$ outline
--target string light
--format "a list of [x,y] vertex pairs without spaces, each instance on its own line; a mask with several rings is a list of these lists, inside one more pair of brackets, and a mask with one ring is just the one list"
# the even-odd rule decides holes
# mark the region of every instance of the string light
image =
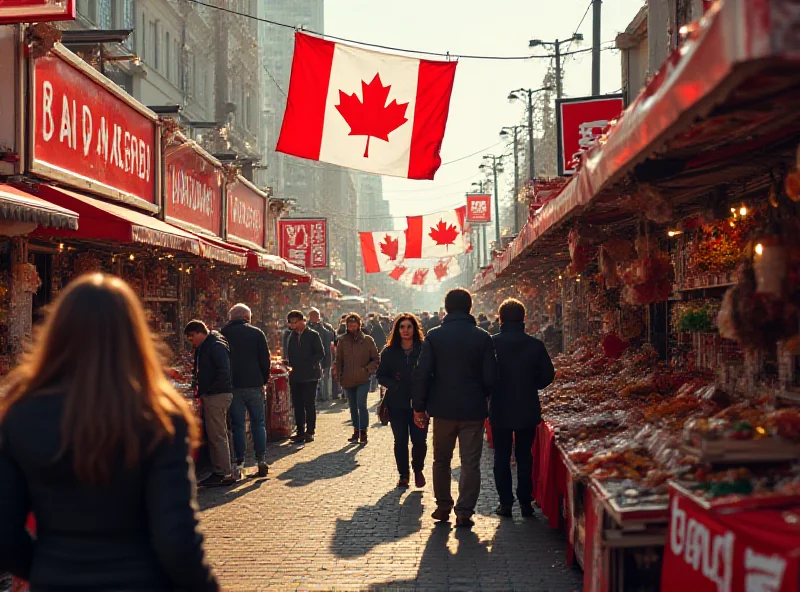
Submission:
[[135,258],[134,254],[131,253],[129,256],[129,260],[133,261]]
[[748,212],[747,209],[743,203],[739,211],[740,216],[744,217],[746,216]]
[[59,243],[58,248],[59,251],[63,251],[64,249],[64,243]]
[[760,256],[763,254],[763,246],[761,243],[757,243],[755,247],[755,253]]

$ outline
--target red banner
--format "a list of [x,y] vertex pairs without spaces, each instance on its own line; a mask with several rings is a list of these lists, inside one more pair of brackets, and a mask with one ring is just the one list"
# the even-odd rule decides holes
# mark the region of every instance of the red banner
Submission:
[[466,221],[472,223],[486,223],[491,222],[491,195],[485,195],[467,194],[467,208]]
[[752,510],[716,512],[704,508],[695,501],[672,487],[670,493],[670,523],[668,539],[665,547],[661,586],[662,590],[690,590],[694,592],[748,592],[753,591],[788,592],[797,590],[800,576],[800,525],[800,506]]
[[324,268],[328,267],[327,223],[326,219],[285,219],[279,221],[280,255],[289,261],[306,269]]
[[144,202],[156,208],[158,130],[156,117],[108,80],[66,50],[56,48],[46,56],[32,61],[33,142],[30,167],[35,174],[112,198],[130,202]]
[[604,96],[557,100],[558,146],[558,162],[559,176],[572,175],[577,171],[582,154],[598,141],[600,137],[608,131],[610,122],[619,117],[624,108],[624,100],[622,95],[606,95]]
[[222,169],[190,144],[182,144],[181,146],[168,148],[166,156],[166,193],[164,203],[165,213],[168,218],[208,231],[217,236],[221,235],[222,177]]
[[242,243],[261,248],[265,248],[265,226],[267,203],[267,195],[259,191],[242,177],[238,177],[238,181],[233,185],[227,188],[228,207],[227,224],[228,239],[232,242]]
[[0,25],[49,21],[74,20],[76,16],[74,0],[0,0]]

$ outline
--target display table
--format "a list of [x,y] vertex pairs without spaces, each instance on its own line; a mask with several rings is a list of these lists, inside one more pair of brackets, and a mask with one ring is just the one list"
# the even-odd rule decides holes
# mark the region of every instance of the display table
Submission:
[[753,508],[754,498],[744,498],[742,503],[710,504],[679,485],[670,485],[670,520],[668,541],[665,549],[661,583],[661,590],[689,590],[700,592],[767,590],[775,592],[797,591],[800,586],[800,498],[793,501],[763,499],[763,507]]

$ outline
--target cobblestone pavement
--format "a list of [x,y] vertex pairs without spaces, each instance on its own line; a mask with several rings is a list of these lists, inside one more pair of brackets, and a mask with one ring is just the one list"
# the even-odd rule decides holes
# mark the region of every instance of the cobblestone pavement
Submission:
[[[523,520],[516,505],[514,519],[501,519],[492,513],[498,502],[491,474],[492,450],[484,448],[482,490],[473,530],[456,529],[449,525],[437,525],[430,516],[435,507],[430,474],[432,447],[426,463],[427,486],[423,489],[396,490],[397,475],[393,457],[391,428],[379,425],[374,412],[377,396],[371,395],[373,421],[368,445],[363,447],[346,442],[352,431],[344,402],[321,403],[315,442],[298,451],[288,443],[269,445],[270,478],[260,480],[250,478],[229,489],[213,489],[200,491],[201,518],[208,554],[226,591],[276,590],[467,591],[477,590],[564,591],[580,590],[581,573],[565,565],[563,534],[549,529],[542,515]],[[454,480],[458,475],[458,453],[453,460]]]

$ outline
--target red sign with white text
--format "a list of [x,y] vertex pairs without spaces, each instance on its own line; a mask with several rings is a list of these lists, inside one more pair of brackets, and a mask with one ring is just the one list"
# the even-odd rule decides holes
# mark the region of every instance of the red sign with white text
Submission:
[[797,591],[800,574],[800,558],[797,551],[800,547],[800,506],[749,510],[717,512],[706,509],[681,492],[670,488],[670,526],[664,553],[661,590],[690,590],[694,592],[752,592],[757,591],[784,592]]
[[604,96],[557,100],[558,146],[558,162],[559,176],[572,175],[577,171],[583,153],[596,143],[601,136],[608,131],[611,121],[618,118],[624,109],[623,95],[606,95]]
[[0,25],[9,24],[73,20],[76,16],[74,0],[0,0]]
[[237,182],[227,187],[228,212],[227,229],[229,241],[249,244],[261,248],[265,247],[265,220],[267,204],[267,196],[256,189],[240,176]]
[[221,232],[221,203],[222,170],[187,143],[177,147],[168,148],[166,154],[166,191],[164,207],[166,216],[179,222],[183,222],[219,236]]
[[327,224],[326,219],[284,219],[279,221],[280,251],[280,256],[294,264],[309,269],[324,268],[328,267]]
[[42,57],[32,61],[33,143],[31,154],[31,171],[39,176],[58,181],[116,199],[156,205],[156,196],[158,129],[155,115],[134,107],[135,102],[117,87],[67,51],[59,48]]
[[466,221],[472,223],[486,223],[491,222],[491,195],[485,195],[467,194],[467,206]]

